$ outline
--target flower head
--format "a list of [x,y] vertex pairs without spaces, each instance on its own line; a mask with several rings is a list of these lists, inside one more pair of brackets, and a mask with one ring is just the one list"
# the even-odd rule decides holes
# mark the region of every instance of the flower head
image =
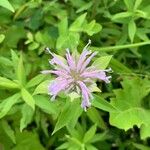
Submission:
[[90,40],[89,43],[84,47],[83,51],[79,57],[73,55],[73,53],[71,56],[69,49],[67,49],[66,54],[66,59],[61,60],[61,57],[52,52],[48,49],[47,49],[52,56],[53,57],[49,63],[55,66],[55,70],[45,70],[41,72],[45,74],[51,73],[49,74],[55,74],[56,78],[48,87],[49,94],[52,95],[52,100],[54,100],[57,95],[62,91],[72,92],[74,91],[82,95],[82,101],[81,106],[85,111],[86,109],[86,108],[91,106],[92,92],[89,87],[94,84],[97,80],[101,80],[107,83],[110,83],[109,78],[110,80],[111,76],[106,76],[106,72],[108,72],[112,70],[110,69],[104,70],[100,70],[93,66],[89,66],[89,64],[94,56],[98,53],[97,52],[93,52],[93,54],[89,49],[88,51],[88,47],[91,42]]

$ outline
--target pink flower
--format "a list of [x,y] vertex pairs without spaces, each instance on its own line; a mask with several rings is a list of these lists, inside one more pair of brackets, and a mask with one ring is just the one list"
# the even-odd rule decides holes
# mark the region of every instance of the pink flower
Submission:
[[91,42],[90,40],[89,43],[84,47],[83,51],[79,57],[71,55],[68,49],[67,49],[65,62],[57,55],[53,53],[47,48],[47,49],[52,56],[53,57],[51,61],[50,60],[50,64],[54,65],[56,68],[55,70],[46,70],[42,71],[42,73],[47,74],[54,74],[57,76],[55,80],[48,86],[48,90],[49,92],[52,96],[52,100],[54,100],[57,95],[62,91],[73,92],[71,91],[79,92],[82,96],[82,101],[81,106],[86,112],[86,108],[91,106],[92,92],[89,87],[97,81],[95,80],[101,80],[109,84],[111,76],[106,76],[106,72],[112,71],[110,70],[112,69],[102,70],[97,69],[93,66],[89,66],[89,64],[94,56],[98,53],[97,52],[93,52],[93,54],[89,49],[88,51],[88,47]]

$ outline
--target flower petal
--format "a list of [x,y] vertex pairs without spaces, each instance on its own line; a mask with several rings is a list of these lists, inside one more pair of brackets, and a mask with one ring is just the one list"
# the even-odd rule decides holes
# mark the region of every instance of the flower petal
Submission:
[[75,70],[76,66],[75,64],[75,60],[73,60],[73,58],[70,54],[69,49],[67,49],[67,53],[66,56],[68,64],[72,70]]
[[91,98],[92,96],[89,90],[86,86],[82,81],[78,81],[79,86],[81,89],[82,95],[83,101],[82,99],[81,107],[84,108],[85,112],[86,110],[86,108],[91,106],[90,100],[90,96]]
[[64,90],[70,86],[71,81],[72,82],[71,78],[70,80],[67,80],[59,77],[55,79],[54,82],[51,83],[48,87],[49,94],[53,95],[53,100],[58,94],[58,93]]
[[82,65],[86,59],[87,55],[90,55],[91,53],[91,51],[88,51],[86,48],[81,54],[79,60],[77,64],[77,72],[79,72],[81,68]]
[[91,61],[94,56],[96,56],[97,52],[92,53],[87,59],[86,59],[81,68],[81,71],[83,71],[88,65]]

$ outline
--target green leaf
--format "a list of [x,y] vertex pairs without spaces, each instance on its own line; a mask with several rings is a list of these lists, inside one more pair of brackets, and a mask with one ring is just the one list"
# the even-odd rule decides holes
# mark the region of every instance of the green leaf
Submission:
[[79,13],[86,10],[90,9],[93,4],[93,1],[90,2],[85,4],[79,8],[76,12],[77,13]]
[[140,135],[141,139],[147,139],[145,138],[150,137],[150,124],[142,124],[140,130]]
[[1,120],[1,122],[3,129],[8,136],[12,141],[15,145],[16,144],[16,140],[14,131],[8,123],[7,121],[3,120]]
[[93,138],[92,137],[91,143],[96,143],[101,141],[105,141],[111,138],[111,136],[107,130],[105,130],[105,132],[100,133],[96,133]]
[[21,92],[22,97],[26,104],[28,104],[34,111],[35,107],[35,101],[31,94],[25,89],[23,88],[22,87]]
[[23,60],[22,56],[23,58],[22,54],[23,53],[21,53],[18,64],[16,72],[17,76],[17,78],[22,86],[23,85],[24,85],[26,81],[25,69],[24,68],[23,64]]
[[113,105],[112,107],[112,104],[111,104],[105,100],[101,97],[96,95],[94,95],[94,99],[92,101],[92,106],[96,107],[97,108],[101,109],[108,112],[112,112],[116,111],[116,109]]
[[64,35],[68,34],[68,21],[66,16],[65,19],[64,17],[58,25],[59,35]]
[[51,114],[57,114],[58,110],[58,109],[55,102],[49,101],[51,100],[47,97],[40,95],[36,95],[38,96],[34,96],[35,102],[36,105],[46,113]]
[[67,149],[68,149],[69,145],[69,143],[67,142],[65,143],[64,143],[58,147],[57,146],[56,150]]
[[11,50],[11,56],[13,64],[13,65],[15,72],[16,72],[19,60],[19,58],[15,51],[13,50]]
[[84,24],[82,28],[83,28],[82,31],[87,33],[88,35],[92,36],[92,35],[97,33],[101,31],[102,30],[102,26],[99,24],[95,22],[97,21],[94,20],[89,23]]
[[25,131],[23,132],[17,132],[16,137],[16,146],[15,144],[12,148],[11,146],[11,150],[23,150],[21,149],[28,150],[45,150],[45,149],[40,142],[39,137],[36,132],[29,132]]
[[134,2],[133,4],[134,0],[124,0],[124,2],[126,6],[128,9],[129,10],[131,11],[133,8]]
[[36,42],[33,42],[29,44],[28,49],[31,50],[31,51],[36,49],[39,48],[40,44]]
[[0,43],[2,43],[5,38],[5,35],[4,34],[0,34]]
[[134,6],[134,10],[135,10],[141,5],[142,1],[143,0],[136,0]]
[[87,13],[85,13],[83,14],[76,19],[72,24],[69,29],[71,31],[76,32],[80,32],[82,30],[82,26],[85,21],[85,20]]
[[0,59],[0,65],[10,66],[14,66],[12,64],[12,60],[11,62],[8,58],[1,56]]
[[3,77],[0,77],[0,87],[11,89],[18,89],[21,87],[16,83],[15,82]]
[[4,117],[15,103],[17,103],[18,99],[20,98],[20,94],[18,92],[17,94],[13,94],[15,95],[9,97],[1,102],[0,105],[0,118]]
[[[53,132],[52,134],[53,134],[65,126],[69,123],[72,123],[70,122],[76,111],[76,109],[74,107],[74,102],[66,102],[65,106],[63,107],[61,112],[59,116]],[[78,107],[80,107],[79,105]]]
[[[117,127],[118,128],[122,129],[127,130],[131,128],[135,125],[136,125],[140,128],[142,124],[147,125],[149,125],[150,124],[150,120],[149,118],[150,114],[150,110],[146,109],[144,109],[141,105],[143,99],[150,91],[150,83],[147,79],[131,78],[125,78],[122,83],[122,85],[123,89],[119,89],[114,91],[116,98],[112,98],[111,100],[111,104],[118,110],[111,112],[110,113],[110,124]],[[124,121],[127,120],[129,121]]]
[[83,140],[84,143],[90,142],[94,136],[97,128],[96,124],[92,126],[85,134]]
[[22,132],[23,129],[26,128],[29,123],[31,123],[33,117],[34,111],[33,110],[29,105],[25,104],[24,104],[21,113],[22,111],[22,117],[20,121],[20,131]]
[[9,2],[8,0],[0,0],[0,6],[1,6],[13,12],[15,12],[14,8],[12,6]]
[[138,149],[141,150],[150,150],[150,147],[148,146],[142,145],[144,144],[133,143],[133,146]]
[[78,33],[69,32],[68,34],[64,35],[60,35],[57,40],[56,46],[57,50],[58,48],[60,52],[59,53],[61,54],[65,54],[65,51],[60,50],[63,49],[64,47],[64,49],[68,48],[72,49],[76,48],[79,42],[79,39],[80,37]]
[[96,108],[92,107],[87,110],[87,115],[93,123],[94,123],[98,124],[96,125],[103,129],[106,129],[106,127],[105,123],[102,118],[101,115]]
[[44,81],[37,86],[33,94],[33,95],[42,94],[48,94],[48,85],[53,81],[47,80],[45,81]]
[[118,13],[112,16],[112,20],[118,20],[123,18],[127,18],[133,15],[132,14],[131,12],[120,12],[122,13]]
[[119,73],[117,74],[121,73],[119,74],[123,73],[122,74],[124,73],[127,74],[125,73],[130,74],[132,73],[132,70],[131,70],[126,66],[120,62],[116,59],[112,58],[110,62],[110,65],[113,71]]
[[87,144],[86,147],[87,150],[98,150],[96,147],[90,144]]
[[110,60],[111,62],[112,55],[107,55],[109,56],[103,56],[99,58],[98,58],[94,61],[92,65],[99,69],[106,69],[109,64]]
[[75,109],[73,111],[71,115],[71,119],[67,126],[67,127],[74,128],[78,120],[78,119],[81,115],[83,111],[83,110],[80,106],[80,101],[76,99],[76,100],[73,101],[72,104]]
[[131,19],[128,25],[128,31],[129,37],[131,41],[132,42],[133,42],[136,31],[136,25],[133,19]]
[[42,74],[40,74],[36,76],[29,81],[26,85],[27,88],[30,88],[35,86],[41,82],[43,81],[46,76]]

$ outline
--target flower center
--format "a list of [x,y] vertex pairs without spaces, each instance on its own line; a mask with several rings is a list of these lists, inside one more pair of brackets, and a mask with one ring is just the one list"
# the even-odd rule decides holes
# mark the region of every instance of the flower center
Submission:
[[81,77],[80,75],[80,71],[79,73],[73,70],[70,72],[70,74],[74,80],[75,82],[83,79]]

